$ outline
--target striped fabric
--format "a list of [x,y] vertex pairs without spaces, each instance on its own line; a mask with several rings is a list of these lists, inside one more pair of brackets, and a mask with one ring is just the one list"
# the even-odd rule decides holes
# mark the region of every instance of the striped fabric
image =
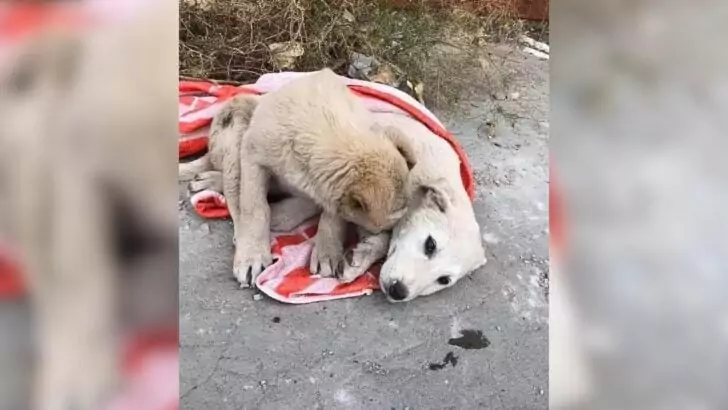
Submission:
[[[352,283],[344,284],[333,278],[323,278],[311,275],[308,267],[318,220],[314,218],[295,230],[284,234],[272,233],[272,252],[277,261],[263,272],[257,279],[257,288],[272,298],[285,303],[301,304],[370,294],[378,288],[378,264]],[[244,94],[259,95],[274,91],[290,81],[307,73],[284,72],[264,75],[255,84],[238,87],[201,82],[181,82],[179,99],[180,111],[180,132],[179,157],[184,158],[202,152],[205,148],[212,118],[222,105],[235,95]],[[410,96],[394,88],[384,85],[345,78],[351,90],[360,97],[368,109],[373,112],[397,113],[410,116],[420,121],[436,134],[447,140],[461,157],[461,175],[466,189],[472,200],[474,194],[472,175],[467,158],[459,145],[432,113]],[[207,190],[197,193],[191,197],[191,203],[198,214],[205,218],[227,218],[229,214],[222,193]]]

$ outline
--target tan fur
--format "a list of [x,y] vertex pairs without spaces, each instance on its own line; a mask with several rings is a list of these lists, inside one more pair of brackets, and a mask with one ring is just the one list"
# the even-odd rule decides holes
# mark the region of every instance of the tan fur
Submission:
[[294,81],[278,91],[261,97],[259,115],[254,115],[247,133],[244,155],[252,161],[309,196],[327,211],[375,232],[391,227],[398,217],[391,218],[393,213],[402,209],[406,204],[405,182],[408,171],[415,163],[410,145],[394,127],[378,128],[372,123],[370,115],[339,77],[326,69]]
[[[232,99],[214,116],[210,129],[210,137],[208,141],[208,152],[203,156],[195,160],[178,164],[178,180],[189,182],[189,192],[194,193],[207,190],[223,193],[227,200],[230,214],[235,226],[239,212],[238,198],[240,197],[239,187],[240,169],[240,148],[243,135],[247,129],[254,110],[257,106],[258,96],[241,95]],[[308,218],[320,213],[321,209],[310,201],[298,196],[289,196],[291,190],[274,180],[269,184],[268,195],[286,196],[281,200],[270,204],[271,209],[271,230],[285,232],[293,229]]]
[[[115,389],[119,375],[117,342],[125,311],[135,318],[175,319],[176,313],[177,218],[174,207],[176,191],[174,163],[177,149],[176,51],[177,14],[173,3],[163,2],[170,7],[146,19],[105,28],[87,36],[58,32],[46,33],[14,50],[13,65],[0,67],[0,193],[3,208],[0,212],[0,236],[16,246],[29,282],[40,350],[33,408],[40,410],[97,410]],[[154,249],[124,261],[115,244],[131,219],[136,227],[134,246],[146,241],[154,242]],[[153,290],[148,279],[163,278],[153,302],[167,301],[163,313],[157,305],[143,313],[126,308],[144,309],[150,298],[136,299],[139,289]],[[132,275],[141,279],[137,285],[125,279]]]
[[208,145],[208,151],[209,163],[212,169],[220,170],[224,176],[222,180],[222,191],[226,198],[235,232],[234,237],[237,242],[240,225],[239,201],[240,197],[240,155],[242,136],[247,128],[257,104],[257,97],[249,96],[241,96],[233,99],[223,107],[213,119],[211,126],[211,133]]
[[319,227],[311,270],[324,276],[340,274],[343,268],[343,233],[347,220],[374,232],[389,228],[404,214],[408,197],[406,186],[408,171],[416,162],[410,145],[394,127],[375,127],[368,112],[335,74],[326,69],[293,81],[279,90],[261,97],[243,139],[240,155],[240,214],[236,228],[235,276],[242,284],[252,284],[257,276],[271,261],[269,246],[270,209],[266,201],[270,180],[274,177],[292,190],[310,198],[324,210]]

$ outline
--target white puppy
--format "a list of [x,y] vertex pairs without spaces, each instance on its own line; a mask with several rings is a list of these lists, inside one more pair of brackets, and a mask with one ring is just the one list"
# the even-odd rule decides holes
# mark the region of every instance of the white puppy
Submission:
[[456,153],[445,140],[433,133],[417,120],[398,114],[376,113],[376,122],[383,126],[395,126],[409,138],[415,150],[417,163],[410,173],[410,182],[415,188],[414,195],[405,216],[396,224],[391,234],[385,233],[364,238],[349,256],[344,278],[357,277],[375,262],[386,255],[386,260],[381,270],[380,287],[390,301],[398,302],[411,300],[419,296],[428,295],[453,285],[462,278],[487,262],[472,204],[463,185],[460,174],[460,162]]

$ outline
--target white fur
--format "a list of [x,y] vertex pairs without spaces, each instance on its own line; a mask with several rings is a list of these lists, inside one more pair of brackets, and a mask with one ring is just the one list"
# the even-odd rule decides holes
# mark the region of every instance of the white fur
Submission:
[[[388,286],[395,281],[403,283],[409,293],[402,301],[408,301],[420,296],[428,295],[453,285],[462,278],[487,262],[478,225],[471,202],[464,188],[460,175],[460,162],[456,153],[445,140],[433,133],[420,122],[404,115],[376,113],[376,120],[379,124],[396,126],[410,139],[415,149],[418,162],[410,174],[410,182],[415,196],[418,188],[429,187],[441,194],[447,205],[444,213],[426,198],[413,201],[405,216],[395,225],[392,234],[387,258],[381,270],[380,285],[385,294]],[[424,243],[428,235],[437,241],[437,250],[430,259],[424,254]],[[437,283],[437,279],[445,275],[452,277],[450,283],[444,286]]]

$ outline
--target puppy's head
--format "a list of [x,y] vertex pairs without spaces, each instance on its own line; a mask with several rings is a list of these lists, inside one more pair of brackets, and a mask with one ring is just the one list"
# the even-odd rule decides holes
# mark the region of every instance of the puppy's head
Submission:
[[472,211],[465,205],[455,205],[450,187],[444,181],[418,187],[413,193],[412,202],[406,215],[398,222],[393,231],[387,258],[381,269],[380,278],[380,286],[390,302],[402,302],[433,293],[452,286],[472,271],[485,264],[487,260],[482,245],[477,222]]
[[339,211],[343,218],[374,233],[391,228],[405,213],[410,195],[407,183],[409,172],[416,164],[416,157],[412,146],[406,138],[398,129],[391,127],[376,128],[374,132],[378,133],[382,143],[378,145],[365,155],[359,155],[354,167],[354,173],[355,177],[349,185],[341,200]]

